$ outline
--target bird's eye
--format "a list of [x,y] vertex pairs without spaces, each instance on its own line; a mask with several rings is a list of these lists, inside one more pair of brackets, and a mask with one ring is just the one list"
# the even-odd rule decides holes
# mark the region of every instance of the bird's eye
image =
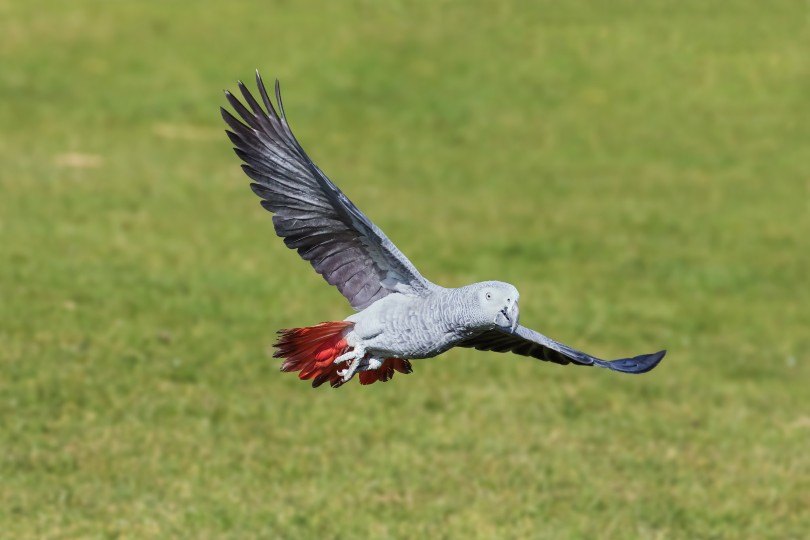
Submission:
[[491,299],[491,293],[486,293],[486,299],[489,300]]

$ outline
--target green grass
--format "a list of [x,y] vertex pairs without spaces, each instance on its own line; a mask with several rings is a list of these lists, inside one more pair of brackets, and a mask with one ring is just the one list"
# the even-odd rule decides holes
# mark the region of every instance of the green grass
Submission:
[[[804,538],[810,530],[810,164],[810,37],[806,2],[683,2],[391,3],[221,2],[0,2],[0,532],[8,538],[780,538]],[[313,158],[434,282],[450,286],[486,279],[509,280],[521,290],[522,322],[576,347],[607,357],[670,349],[659,369],[640,378],[461,349],[415,365],[415,373],[384,384],[315,390],[281,372],[268,351],[276,329],[346,317],[349,305],[273,235],[271,221],[247,187],[219,120],[222,90],[259,67],[267,79],[282,78],[290,121]]]

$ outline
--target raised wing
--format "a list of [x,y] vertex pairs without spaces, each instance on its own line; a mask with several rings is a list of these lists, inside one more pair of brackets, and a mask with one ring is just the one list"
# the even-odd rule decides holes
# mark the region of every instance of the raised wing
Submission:
[[231,129],[226,132],[235,146],[234,150],[244,163],[241,167],[253,181],[251,188],[262,200],[261,205],[272,213],[275,230],[289,248],[294,249],[329,283],[336,286],[355,309],[360,310],[392,292],[417,295],[427,292],[433,285],[425,279],[379,228],[368,219],[326,176],[309,158],[292,133],[285,116],[278,80],[274,89],[279,115],[269,97],[258,71],[255,78],[265,111],[240,80],[239,88],[250,110],[231,94],[226,92],[227,99],[242,121],[223,108],[222,117]]
[[665,349],[656,353],[609,361],[605,361],[569,347],[553,340],[539,333],[519,325],[513,333],[494,329],[466,339],[455,346],[474,348],[478,350],[500,352],[509,352],[559,364],[570,364],[601,367],[624,373],[639,374],[652,370],[666,354]]

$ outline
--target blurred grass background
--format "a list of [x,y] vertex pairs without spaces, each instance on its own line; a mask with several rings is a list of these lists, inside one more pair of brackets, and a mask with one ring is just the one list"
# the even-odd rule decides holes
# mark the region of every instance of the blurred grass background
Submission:
[[[810,71],[807,3],[794,1],[508,2],[23,2],[0,0],[0,532],[8,538],[806,538],[810,529],[810,286]],[[509,280],[522,291],[522,322],[576,347],[607,358],[669,348],[669,356],[655,372],[639,377],[543,364],[523,358],[461,350],[415,364],[415,373],[384,384],[316,390],[280,372],[269,351],[276,329],[346,317],[348,304],[278,240],[231,153],[217,109],[237,78],[251,80],[254,69],[282,80],[290,122],[310,155],[434,282],[449,286],[485,279]]]

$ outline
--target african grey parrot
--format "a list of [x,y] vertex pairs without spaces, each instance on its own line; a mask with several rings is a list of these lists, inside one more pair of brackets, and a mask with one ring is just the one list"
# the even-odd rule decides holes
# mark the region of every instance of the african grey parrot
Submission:
[[308,157],[288,126],[277,80],[275,90],[278,113],[257,71],[256,81],[264,109],[240,80],[239,88],[249,109],[228,91],[225,96],[242,121],[222,107],[222,116],[231,129],[226,131],[256,194],[265,210],[272,211],[275,230],[289,248],[294,249],[329,283],[337,287],[357,312],[341,321],[279,331],[275,356],[283,358],[282,371],[298,371],[302,380],[312,379],[314,388],[328,381],[336,388],[358,374],[361,385],[390,379],[395,371],[411,373],[411,359],[432,358],[455,346],[518,354],[556,363],[603,367],[623,373],[644,373],[654,368],[665,355],[665,351],[607,362],[564,345],[519,324],[518,291],[512,284],[490,280],[457,288],[445,288],[428,281],[372,221],[363,214]]

